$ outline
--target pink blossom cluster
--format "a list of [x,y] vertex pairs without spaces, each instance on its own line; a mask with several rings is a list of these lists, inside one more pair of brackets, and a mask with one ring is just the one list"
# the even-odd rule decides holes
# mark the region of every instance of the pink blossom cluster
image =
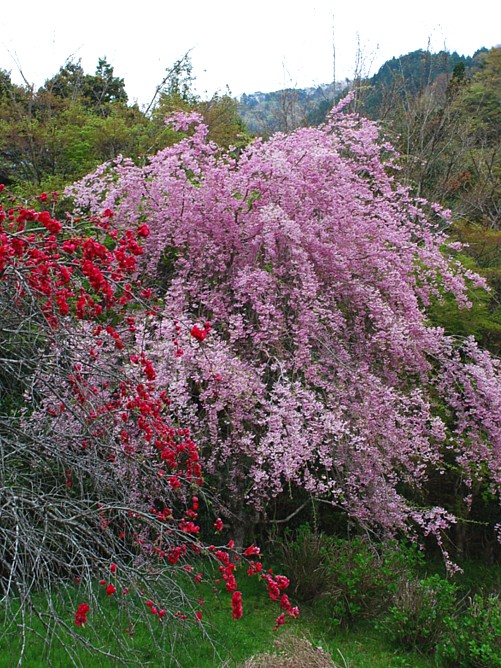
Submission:
[[[78,207],[92,212],[111,206],[118,226],[136,226],[146,220],[150,230],[138,276],[152,276],[162,301],[162,318],[145,321],[136,332],[155,364],[158,383],[166,389],[172,413],[182,424],[189,424],[206,466],[231,511],[238,514],[244,504],[265,516],[268,501],[294,484],[340,507],[360,523],[378,527],[389,534],[414,524],[438,534],[450,521],[444,509],[416,508],[412,495],[426,484],[430,471],[452,465],[461,468],[469,485],[480,476],[499,497],[501,457],[499,364],[470,340],[458,343],[427,323],[426,308],[432,299],[451,292],[461,307],[469,307],[468,284],[483,282],[454,259],[458,249],[444,233],[451,213],[414,198],[397,182],[394,153],[371,122],[344,112],[341,104],[321,128],[306,128],[253,143],[237,158],[207,141],[207,130],[199,118],[175,116],[176,126],[193,129],[190,136],[153,156],[144,168],[122,159],[85,178],[70,190]],[[203,336],[199,322],[210,322],[210,336]]]

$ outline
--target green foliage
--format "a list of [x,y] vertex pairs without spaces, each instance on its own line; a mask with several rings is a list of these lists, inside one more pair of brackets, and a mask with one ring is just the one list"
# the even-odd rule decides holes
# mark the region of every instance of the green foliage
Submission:
[[251,137],[246,131],[245,125],[238,112],[238,105],[236,101],[227,94],[223,95],[216,94],[209,101],[202,101],[197,105],[198,111],[202,114],[204,121],[209,127],[209,139],[213,141],[220,146],[226,148],[233,146],[238,149],[242,148],[249,143]]
[[459,77],[460,68],[471,68],[473,57],[466,57],[444,51],[436,53],[420,49],[410,53],[391,59],[384,63],[377,73],[368,81],[367,92],[362,101],[362,111],[372,118],[384,118],[388,110],[389,101],[397,99],[400,104],[406,105],[416,96],[421,93],[443,75],[450,75],[457,71]]
[[164,79],[158,87],[154,97],[147,110],[146,114],[152,109],[156,112],[160,109],[164,114],[169,112],[181,109],[188,109],[200,100],[193,90],[193,86],[195,79],[192,72],[193,69],[189,51],[180,58],[167,70]]
[[443,641],[450,626],[451,621],[457,611],[457,587],[437,574],[422,580],[402,580],[395,592],[393,603],[386,617],[380,625],[394,642],[407,649],[415,649],[425,653],[433,653],[439,642]]
[[328,600],[328,606],[335,624],[350,625],[361,620],[374,618],[389,606],[402,578],[418,569],[423,559],[422,553],[415,546],[407,546],[402,543],[390,542],[378,545],[360,537],[345,540],[312,531],[309,525],[302,525],[294,534],[288,531],[280,541],[281,563],[291,580],[292,591],[301,600],[306,601],[322,597]]
[[501,48],[497,47],[483,54],[478,69],[472,78],[470,86],[466,89],[463,101],[464,109],[470,116],[470,123],[477,136],[477,142],[481,143],[486,140],[490,143],[499,143],[499,127],[501,120]]
[[501,668],[501,600],[499,596],[493,595],[487,596],[475,595],[470,601],[468,607],[460,614],[446,620],[447,635],[442,642],[438,644],[437,652],[446,664],[458,668]]
[[194,93],[191,61],[187,54],[169,69],[146,111],[140,110],[137,105],[129,106],[123,79],[114,76],[114,68],[103,58],[99,59],[95,74],[86,74],[79,62],[69,61],[37,91],[29,87],[13,86],[8,73],[0,69],[0,181],[25,194],[37,194],[41,191],[63,191],[66,186],[90,172],[100,164],[121,155],[142,163],[152,154],[179,140],[180,134],[165,126],[165,117],[174,111],[199,111],[209,126],[210,138],[221,146],[243,147],[250,140],[237,109],[237,103],[228,95],[216,95],[204,102]]
[[496,593],[501,594],[501,569],[497,563],[494,567],[488,563],[484,549],[483,558],[473,560],[473,559],[462,561],[458,564],[462,570],[455,574],[453,580],[461,590],[471,595],[479,594],[484,595],[491,593]]
[[490,290],[488,291],[481,287],[471,286],[468,295],[471,307],[462,309],[446,294],[439,299],[437,297],[428,309],[428,314],[433,325],[443,327],[448,335],[463,337],[472,336],[485,348],[496,354],[501,353],[501,309],[497,301],[498,294],[501,287],[501,266],[499,254],[499,245],[501,241],[501,232],[476,229],[470,226],[459,226],[455,228],[457,234],[468,247],[456,258],[464,266],[472,271],[481,275],[488,281]]
[[0,68],[0,100],[12,94],[13,89],[14,87],[11,81],[10,73]]
[[87,108],[102,115],[108,115],[111,104],[115,103],[126,104],[128,98],[125,90],[124,80],[114,76],[114,68],[107,62],[106,58],[99,58],[96,71],[94,75],[85,74],[81,66],[80,61],[76,62],[68,60],[55,76],[45,82],[44,87],[40,90],[39,95],[45,91],[63,100],[68,100],[73,103],[79,101]]
[[337,540],[329,557],[328,567],[333,618],[337,624],[352,624],[363,619],[373,619],[389,607],[393,596],[398,590],[401,580],[416,568],[421,559],[421,555],[417,549],[392,542],[378,546],[365,539],[356,537],[350,540]]
[[[227,668],[243,668],[244,662],[265,653],[276,652],[275,640],[288,649],[302,645],[298,639],[306,637],[314,647],[321,647],[338,665],[360,668],[432,668],[437,666],[437,658],[399,647],[371,623],[363,622],[349,629],[333,626],[331,622],[331,608],[318,598],[302,605],[300,617],[288,628],[273,634],[272,622],[276,612],[272,602],[261,595],[262,584],[254,579],[246,579],[241,582],[245,603],[243,619],[237,621],[228,618],[229,600],[225,592],[217,591],[207,584],[191,592],[194,597],[203,596],[203,624],[161,624],[153,615],[149,621],[137,615],[133,601],[126,596],[123,601],[108,598],[100,586],[95,592],[103,608],[93,605],[87,626],[79,630],[82,644],[76,645],[65,625],[44,626],[45,617],[31,616],[27,621],[25,665],[35,668],[51,665],[70,665],[68,649],[78,665],[104,667],[121,665],[113,657],[125,643],[132,665],[159,666],[159,657],[168,657],[173,666],[205,668],[220,666]],[[447,644],[444,639],[438,646],[437,657],[449,668],[499,668],[499,599],[491,595],[478,601],[476,609],[464,609],[455,617],[451,617],[446,630]],[[42,613],[51,606],[71,623],[76,605],[82,601],[77,585],[70,585],[65,592],[53,592],[46,605],[39,606]],[[0,642],[0,668],[11,668],[24,638],[13,628]],[[484,575],[484,579],[497,580],[499,569],[491,568]],[[100,646],[102,655],[89,654],[90,644]],[[124,632],[133,623],[134,636]],[[478,564],[471,564],[472,575],[477,572]],[[169,645],[174,640],[174,656]],[[0,625],[4,622],[0,607]],[[137,605],[145,604],[138,598]]]
[[289,132],[298,127],[309,125],[318,125],[324,121],[328,112],[332,108],[335,97],[335,87],[331,84],[304,89],[288,89],[267,93],[243,94],[240,100],[239,111],[247,127],[252,132],[266,137],[275,132]]
[[[87,626],[78,630],[80,643],[70,633],[75,607],[81,600],[77,585],[70,585],[64,593],[54,591],[45,605],[39,606],[42,613],[52,607],[69,620],[68,627],[48,625],[45,615],[28,614],[27,622],[25,659],[23,665],[32,668],[73,665],[70,655],[77,665],[101,668],[114,668],[121,665],[144,666],[177,666],[183,668],[243,668],[251,658],[277,651],[276,643],[287,648],[287,657],[293,648],[301,649],[306,637],[314,648],[320,647],[333,658],[336,665],[360,668],[434,668],[430,658],[396,651],[379,632],[364,624],[354,629],[346,630],[333,627],[323,607],[316,604],[302,608],[300,617],[289,626],[273,634],[272,627],[276,610],[272,602],[262,596],[262,584],[253,578],[241,581],[245,604],[242,620],[228,619],[229,602],[227,593],[216,591],[208,584],[197,590],[196,595],[204,598],[202,624],[170,622],[162,625],[156,617],[139,621],[127,596],[123,601],[106,597],[101,587],[96,593],[104,609],[92,605]],[[16,666],[23,635],[13,628],[0,641],[0,668]],[[125,645],[129,663],[120,663],[116,656]],[[100,652],[91,654],[90,645],[99,646]],[[3,611],[0,606],[0,626],[4,623]],[[133,624],[134,635],[124,632]]]
[[[474,562],[465,562],[465,574],[455,575],[453,583],[436,574],[424,580],[402,581],[389,612],[376,626],[386,631],[387,637],[402,648],[436,655],[441,664],[455,668],[499,668],[501,664],[501,602],[499,594],[491,593],[499,589],[499,567],[490,567]],[[466,602],[462,596],[467,588],[482,593],[476,593]]]

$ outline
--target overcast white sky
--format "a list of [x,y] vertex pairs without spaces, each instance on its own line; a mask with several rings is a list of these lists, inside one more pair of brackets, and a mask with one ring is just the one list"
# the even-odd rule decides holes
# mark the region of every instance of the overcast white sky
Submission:
[[266,92],[288,87],[304,87],[333,81],[333,40],[336,48],[336,79],[352,78],[358,51],[363,55],[364,74],[373,74],[388,59],[420,48],[443,49],[470,56],[483,45],[488,48],[501,44],[501,3],[493,0],[462,3],[458,0],[417,0],[411,3],[400,0],[311,0],[307,3],[299,0],[176,0],[147,0],[129,3],[125,0],[88,0],[78,3],[67,0],[16,0],[4,3],[0,15],[0,68],[12,71],[12,79],[20,83],[19,66],[28,81],[38,86],[55,73],[68,58],[80,59],[85,72],[93,74],[99,57],[105,56],[114,67],[116,75],[124,78],[129,99],[143,105],[148,103],[169,66],[190,49],[198,91],[209,96],[228,87],[233,96],[260,91]]

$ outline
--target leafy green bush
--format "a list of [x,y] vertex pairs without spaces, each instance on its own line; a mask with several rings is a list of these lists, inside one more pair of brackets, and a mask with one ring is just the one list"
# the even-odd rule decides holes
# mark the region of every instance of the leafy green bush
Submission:
[[349,540],[336,540],[328,561],[329,593],[333,602],[332,610],[335,621],[340,624],[348,625],[358,620],[375,618],[389,607],[402,578],[407,577],[415,570],[422,558],[421,553],[415,548],[393,541],[378,545],[360,537]]
[[358,536],[346,541],[315,532],[307,525],[303,525],[295,533],[286,532],[280,544],[281,567],[286,568],[295,595],[305,602],[322,596],[328,599],[333,618],[337,624],[349,625],[360,619],[373,618],[389,607],[402,577],[414,573],[423,556],[417,549],[395,541],[378,545]]
[[497,595],[484,596],[475,595],[467,608],[462,614],[447,620],[447,637],[438,645],[437,653],[447,665],[459,668],[501,668],[501,598]]
[[422,580],[402,580],[394,596],[393,604],[380,626],[385,629],[392,640],[407,649],[414,649],[426,653],[433,653],[440,642],[444,640],[450,628],[458,608],[456,586],[438,575],[434,575]]

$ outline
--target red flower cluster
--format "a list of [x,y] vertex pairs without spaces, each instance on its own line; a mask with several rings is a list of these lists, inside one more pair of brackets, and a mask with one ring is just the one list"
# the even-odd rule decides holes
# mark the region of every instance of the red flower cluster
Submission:
[[235,619],[241,619],[243,612],[242,599],[242,595],[240,591],[234,591],[232,597],[231,603],[232,609],[232,617]]
[[233,573],[234,573],[236,566],[230,559],[229,555],[226,551],[218,550],[214,553],[216,557],[223,565],[219,567],[220,572],[222,573],[222,577],[225,582],[225,585],[228,592],[235,592],[237,588],[237,583]]
[[167,611],[164,609],[158,609],[151,600],[147,600],[149,601],[146,601],[146,605],[149,609],[150,611],[153,615],[157,615],[159,619],[161,619],[165,616]]
[[190,332],[191,336],[193,337],[201,342],[205,340],[211,328],[210,322],[209,324],[208,320],[205,324],[203,329],[199,327],[196,323],[192,328]]
[[78,626],[84,626],[87,621],[87,614],[89,611],[89,606],[84,603],[79,605],[75,614],[75,624]]
[[271,599],[280,603],[280,607],[284,610],[276,619],[274,631],[277,631],[279,627],[285,623],[286,617],[297,618],[299,615],[299,607],[293,607],[287,595],[281,592],[288,587],[290,583],[288,578],[284,576],[278,575],[274,577],[270,574],[268,574],[262,577],[267,582],[268,592]]
[[49,213],[46,210],[38,214],[38,222],[42,223],[51,234],[59,234],[62,229],[62,224],[56,220],[51,218]]
[[149,236],[150,232],[149,226],[145,224],[141,224],[143,225],[140,225],[136,233],[138,237],[146,238]]
[[167,558],[170,564],[175,565],[179,560],[181,558],[186,555],[186,548],[185,544],[180,546],[174,547],[169,551]]
[[274,577],[270,574],[263,576],[263,577],[267,582],[267,586],[269,595],[272,600],[278,601],[280,597],[280,592],[284,590],[289,586],[290,582],[287,577],[279,575]]
[[113,584],[109,583],[106,588],[106,592],[108,596],[110,596],[116,592],[116,588]]
[[[115,240],[115,250],[110,250],[95,238],[75,234],[73,228],[64,229],[66,238],[60,240],[55,237],[63,232],[63,224],[52,217],[48,211],[37,212],[18,205],[6,211],[0,204],[0,223],[7,222],[0,232],[0,273],[4,270],[7,262],[25,275],[25,279],[33,293],[44,300],[42,310],[52,329],[59,328],[58,315],[67,316],[73,311],[78,319],[93,319],[116,306],[123,306],[133,298],[130,285],[122,283],[125,277],[136,269],[136,257],[144,251],[138,243],[138,238],[147,236],[147,226],[142,226],[135,235],[130,229],[121,234],[115,230],[109,230],[109,224],[95,217],[90,221],[94,226],[96,237],[104,231]],[[35,225],[40,223],[45,229],[25,229],[26,225]],[[115,333],[116,347],[123,347],[120,336]],[[42,202],[47,201],[47,194],[43,193],[37,198]],[[148,367],[145,371],[147,375],[152,375],[152,369]],[[57,193],[52,193],[53,201],[57,200]]]
[[248,575],[251,576],[261,573],[263,567],[261,562],[259,561],[257,562],[251,561],[248,569],[247,572]]
[[260,553],[260,548],[253,545],[249,546],[244,552],[244,556],[249,557],[255,555],[259,555]]
[[[81,411],[92,438],[85,432],[77,445],[83,454],[99,449],[102,438],[105,442],[107,424],[116,428],[117,442],[111,452],[103,451],[103,459],[119,471],[133,465],[135,454],[142,448],[141,457],[151,457],[157,476],[154,482],[166,493],[186,502],[185,485],[202,485],[203,481],[197,445],[190,439],[190,429],[171,426],[165,415],[170,399],[166,390],[160,391],[155,358],[146,353],[147,347],[135,348],[136,316],[129,315],[128,304],[134,299],[131,285],[126,276],[136,268],[135,258],[143,252],[137,240],[150,234],[145,224],[135,233],[112,228],[113,211],[109,210],[87,221],[71,219],[64,226],[45,211],[40,213],[19,207],[5,210],[0,206],[0,280],[12,288],[21,309],[26,291],[40,302],[39,307],[52,331],[64,327],[87,337],[90,366],[86,363],[84,351],[69,367],[65,382],[69,399],[76,412]],[[154,555],[176,569],[184,568],[190,575],[194,567],[184,563],[188,547],[169,537],[182,531],[191,540],[188,544],[195,554],[203,554],[203,545],[193,538],[201,531],[198,525],[199,498],[192,495],[192,503],[181,519],[174,517],[173,510],[163,503],[159,511],[152,502],[153,523],[173,523],[163,532],[145,538],[139,531],[133,534],[136,541],[150,555]],[[235,577],[239,558],[259,555],[260,549],[252,545],[242,554],[230,539],[225,550],[208,549],[218,559],[221,577],[231,598],[232,618],[242,618],[242,596]],[[118,569],[116,563],[108,563],[108,574],[99,582],[111,602],[119,587],[124,596],[128,591],[116,579]],[[212,326],[208,322],[191,327],[190,335],[201,343],[207,338]],[[65,403],[48,403],[46,412],[57,421],[66,408]],[[82,626],[86,623],[89,606],[82,602],[75,613],[75,625]],[[129,363],[130,375],[110,379],[107,362],[113,370]],[[74,487],[70,468],[63,468],[67,485],[74,497],[79,491]],[[109,534],[113,530],[104,509],[99,515],[102,529]],[[149,601],[145,604],[160,620],[167,613]],[[248,574],[261,574],[262,565],[260,561],[249,569]],[[213,526],[218,533],[224,530],[224,522],[218,517]],[[289,615],[291,606],[283,595],[279,603]],[[78,233],[79,223],[85,223],[86,235]],[[202,572],[190,577],[197,583],[202,580]],[[38,199],[45,203],[48,198],[44,192]],[[91,225],[97,236],[87,236]],[[131,519],[141,518],[131,510]],[[280,593],[280,583],[276,577],[274,581]],[[122,540],[126,533],[122,530],[118,535]],[[176,323],[177,337],[182,328]],[[96,360],[103,360],[102,372],[99,365]],[[201,610],[194,614],[201,621]],[[147,315],[156,315],[153,308]],[[150,294],[143,292],[145,300]]]

